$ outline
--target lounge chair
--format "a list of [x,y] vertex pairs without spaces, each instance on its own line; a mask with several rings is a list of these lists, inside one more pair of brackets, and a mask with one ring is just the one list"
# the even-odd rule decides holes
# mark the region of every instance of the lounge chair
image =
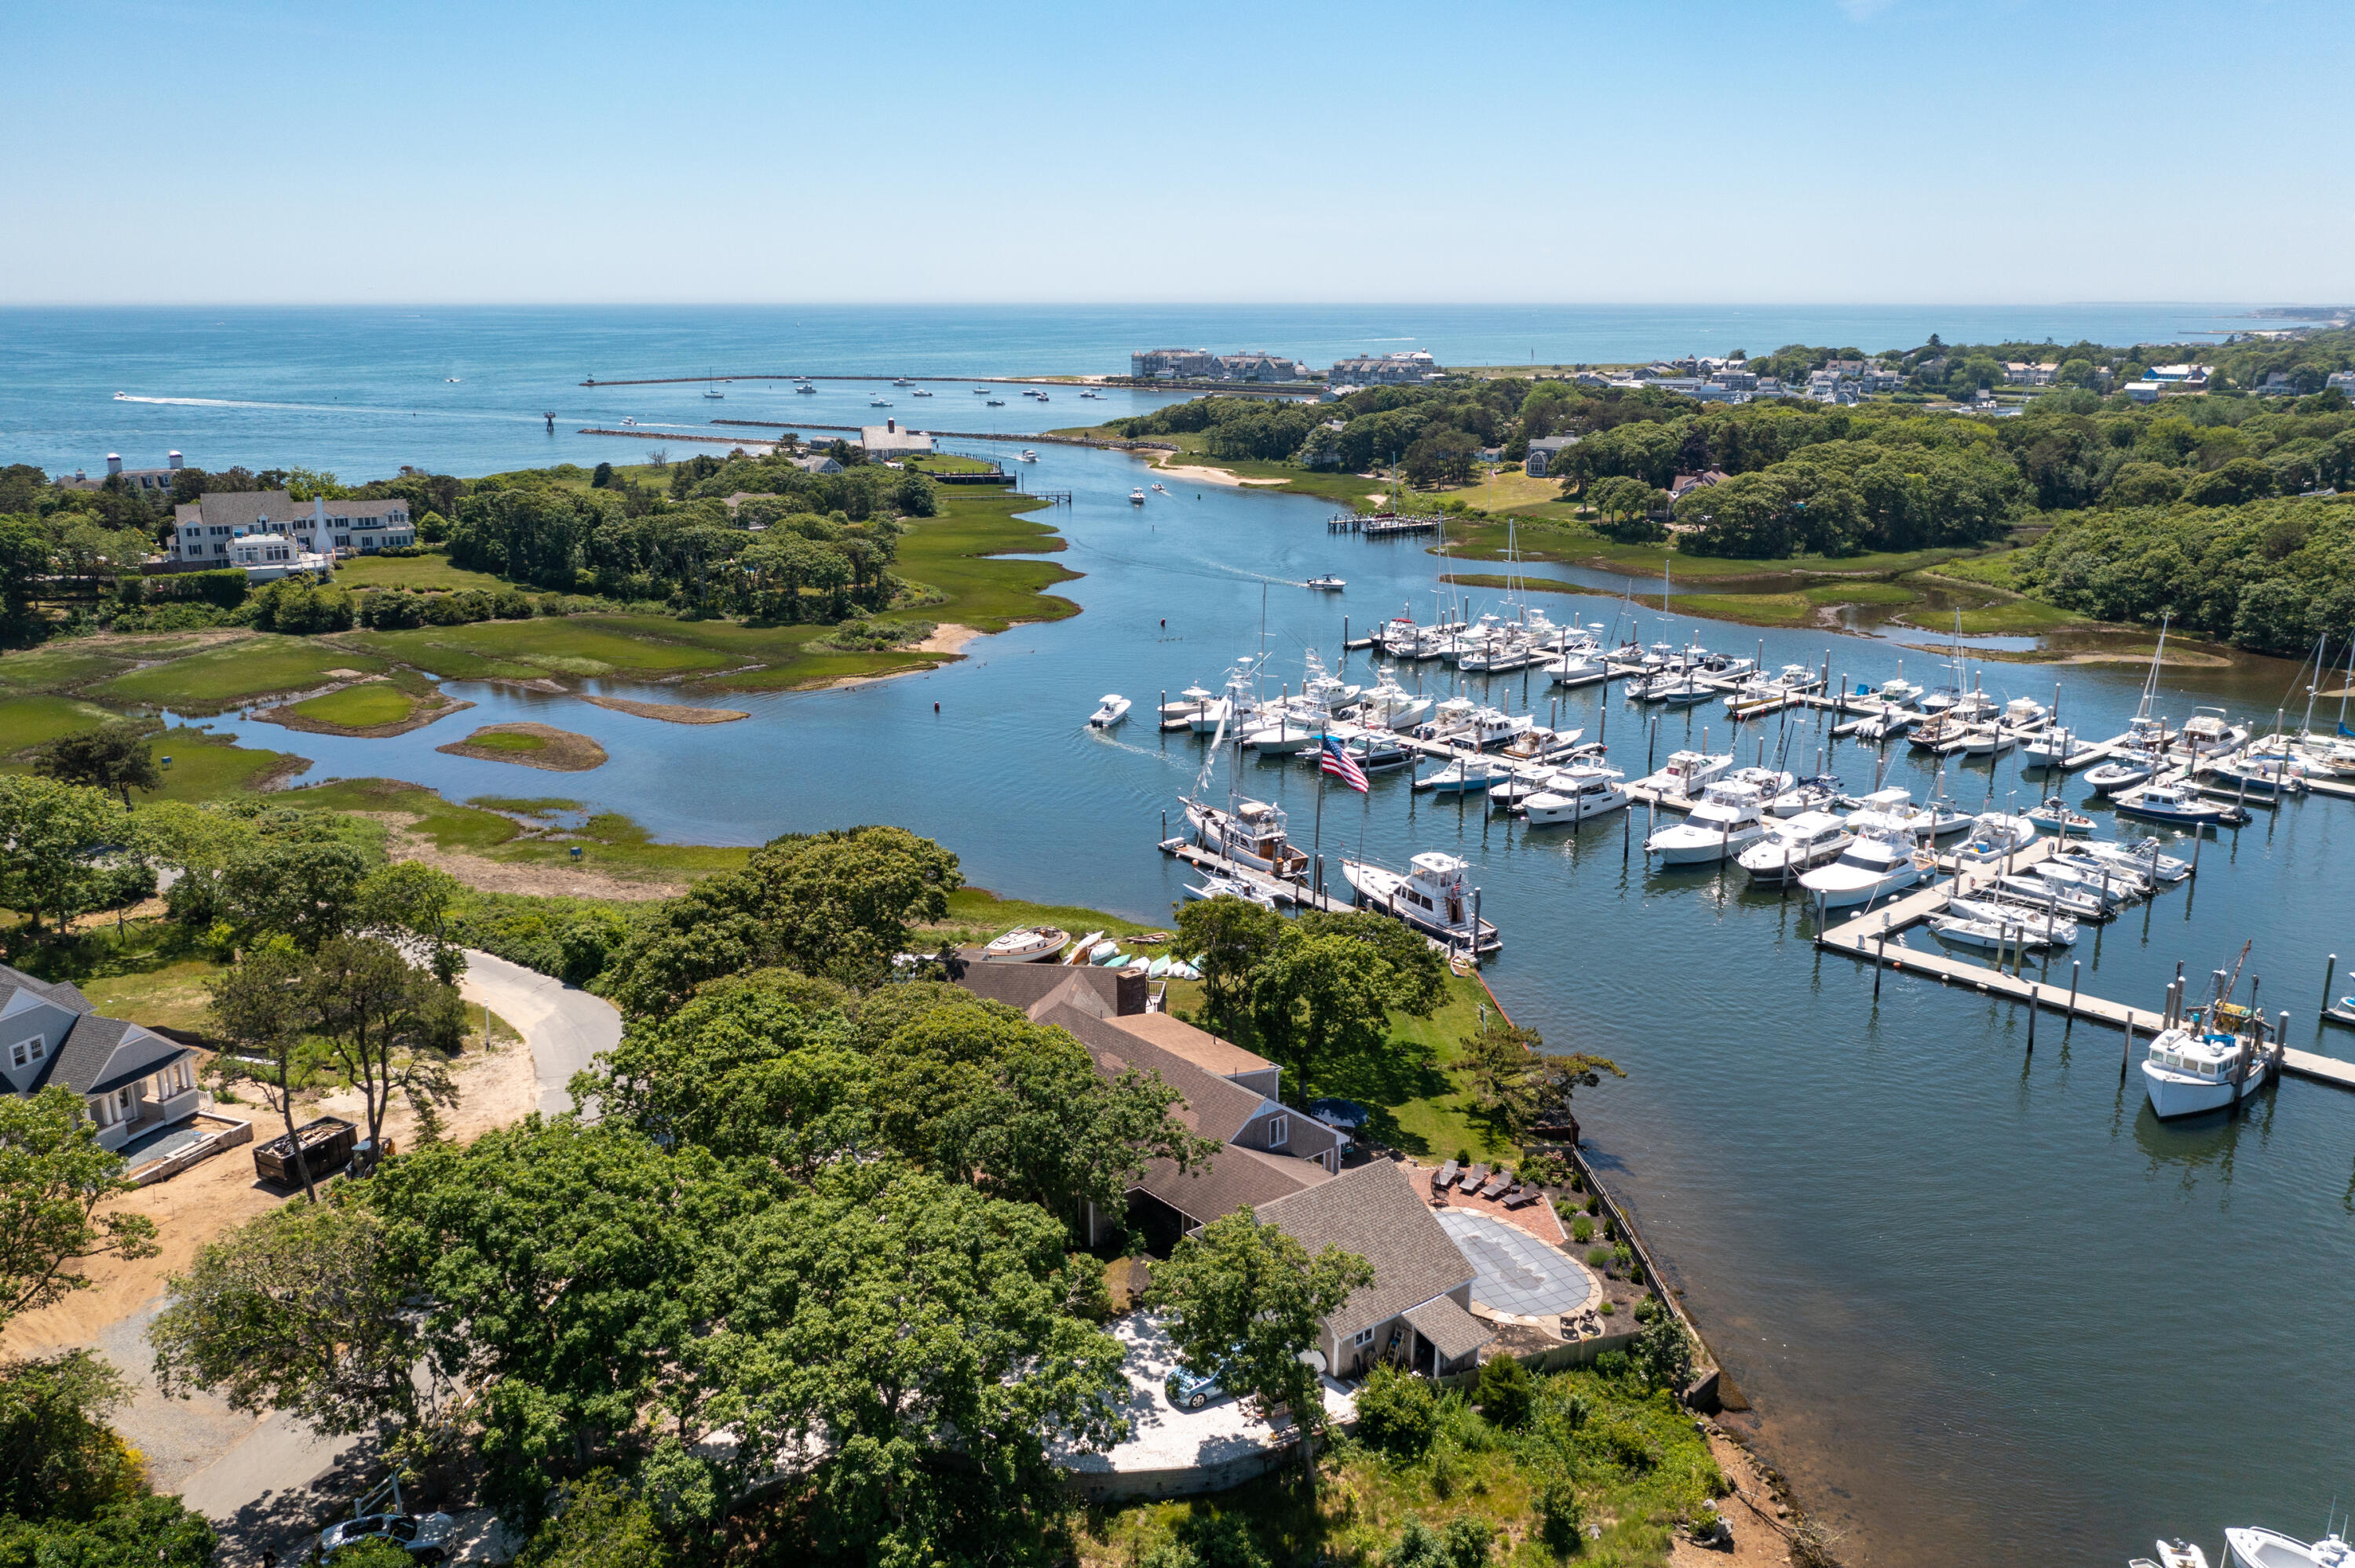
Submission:
[[1460,1172],[1460,1167],[1457,1161],[1451,1160],[1433,1174],[1431,1184],[1433,1193],[1444,1193],[1454,1185]]
[[1531,1185],[1524,1185],[1517,1188],[1505,1198],[1504,1204],[1508,1210],[1522,1208],[1538,1202],[1542,1195],[1540,1189]]
[[1509,1173],[1500,1170],[1477,1194],[1481,1199],[1492,1201],[1500,1197],[1514,1184]]
[[1468,1196],[1476,1193],[1488,1176],[1488,1168],[1484,1164],[1474,1164],[1463,1173],[1458,1182],[1458,1189]]

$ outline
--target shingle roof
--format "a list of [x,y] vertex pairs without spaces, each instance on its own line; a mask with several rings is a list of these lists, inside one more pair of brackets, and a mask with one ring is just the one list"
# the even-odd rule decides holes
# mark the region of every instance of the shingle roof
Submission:
[[1405,1312],[1404,1319],[1449,1361],[1470,1355],[1495,1336],[1495,1330],[1474,1316],[1452,1298],[1444,1296]]
[[1101,1072],[1115,1076],[1125,1070],[1156,1073],[1184,1098],[1172,1111],[1189,1129],[1224,1144],[1230,1140],[1261,1110],[1266,1097],[1173,1054],[1111,1022],[1063,1004],[1042,1011],[1037,1021],[1070,1031],[1090,1053]]
[[58,1082],[81,1094],[103,1094],[146,1076],[192,1054],[189,1049],[132,1022],[92,1014],[80,1018],[52,1059],[49,1072],[36,1083],[37,1087]]
[[956,984],[980,997],[1007,1003],[1037,1017],[1040,1002],[1071,981],[1092,991],[1103,1005],[1104,1013],[1116,1012],[1119,1003],[1119,976],[1114,970],[1092,966],[1070,967],[1035,963],[990,963],[980,960],[979,948],[962,951],[950,977]]
[[1227,1077],[1266,1071],[1275,1065],[1267,1059],[1167,1014],[1148,1012],[1118,1017],[1114,1022],[1119,1028],[1211,1073]]
[[86,1014],[93,1011],[92,1006],[71,982],[48,982],[4,964],[0,964],[0,1006],[5,1006],[10,993],[22,990],[79,1013]]
[[1246,1206],[1256,1210],[1336,1179],[1317,1162],[1225,1144],[1202,1165],[1183,1173],[1168,1160],[1152,1161],[1135,1185],[1198,1224],[1204,1225]]
[[1327,1322],[1334,1335],[1342,1338],[1401,1314],[1472,1281],[1476,1273],[1394,1162],[1379,1160],[1258,1208],[1257,1219],[1284,1230],[1314,1254],[1328,1245],[1365,1257],[1376,1270],[1373,1282],[1357,1291]]

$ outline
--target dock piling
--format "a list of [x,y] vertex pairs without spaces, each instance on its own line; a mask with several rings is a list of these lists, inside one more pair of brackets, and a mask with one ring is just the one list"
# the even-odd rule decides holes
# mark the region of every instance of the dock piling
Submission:
[[2136,1022],[2133,1013],[2129,1009],[2125,1021],[2125,1039],[2121,1063],[2120,1080],[2122,1084],[2126,1081],[2133,1054]]
[[2082,969],[2082,961],[2073,959],[2072,969],[2072,980],[2067,1015],[2064,1024],[2064,1041],[2073,1027]]
[[2326,968],[2326,976],[2323,990],[2321,1005],[2326,1009],[2330,1005],[2332,999],[2330,994],[2337,959],[2337,954],[2329,954]]
[[[1882,973],[1885,968],[1887,945],[1889,934],[1890,917],[1885,912],[1876,950],[1873,993],[1873,1000],[1876,1006],[1880,998]],[[1785,884],[1789,881],[1786,866]]]
[[2038,1014],[2041,1009],[2040,987],[2032,981],[2030,988],[2029,1005],[2029,1024],[2026,1052],[2028,1056],[2032,1058],[2035,1042]]

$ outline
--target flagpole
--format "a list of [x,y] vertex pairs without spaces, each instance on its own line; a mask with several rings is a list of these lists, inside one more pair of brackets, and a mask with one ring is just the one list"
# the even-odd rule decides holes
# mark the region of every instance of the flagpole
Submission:
[[[1325,762],[1327,736],[1325,720],[1320,719],[1319,749],[1314,839],[1317,863],[1321,866],[1321,821],[1324,788],[1323,780],[1326,775]],[[1322,895],[1321,885],[1312,886],[1312,892]]]

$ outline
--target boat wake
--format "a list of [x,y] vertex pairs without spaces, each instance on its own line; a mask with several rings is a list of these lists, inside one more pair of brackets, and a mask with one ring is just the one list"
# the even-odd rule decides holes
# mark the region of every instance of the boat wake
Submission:
[[506,422],[537,423],[540,417],[481,410],[437,408],[400,408],[343,404],[323,405],[272,401],[119,394],[112,400],[140,404],[199,408],[307,412],[376,417],[410,416],[441,418],[470,418]]
[[1181,772],[1191,773],[1194,769],[1194,763],[1155,747],[1149,747],[1116,739],[1103,729],[1084,726],[1082,733],[1103,746],[1155,759]]

